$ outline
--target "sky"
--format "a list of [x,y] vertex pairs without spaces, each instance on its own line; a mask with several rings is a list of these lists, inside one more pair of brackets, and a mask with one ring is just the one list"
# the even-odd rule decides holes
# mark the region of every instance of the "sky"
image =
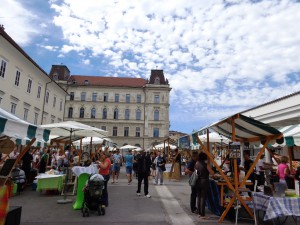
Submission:
[[152,69],[163,69],[172,89],[170,96],[170,130],[190,133],[223,118],[300,90],[300,1],[292,0],[182,0],[171,1],[163,0],[158,1],[144,0],[87,0],[83,1],[77,0],[1,0],[0,23],[4,25],[6,31],[48,74],[53,64],[65,64],[73,75],[84,75],[149,78]]

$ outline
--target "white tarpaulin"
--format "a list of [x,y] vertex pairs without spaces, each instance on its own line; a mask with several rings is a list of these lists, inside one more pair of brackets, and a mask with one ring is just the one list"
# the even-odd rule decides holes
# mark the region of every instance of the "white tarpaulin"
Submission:
[[11,138],[15,139],[17,144],[22,144],[34,138],[38,139],[35,143],[36,146],[38,142],[47,142],[49,139],[50,131],[47,129],[42,128],[39,126],[34,125],[22,120],[14,115],[11,114],[0,108],[0,135],[5,136],[11,137]]

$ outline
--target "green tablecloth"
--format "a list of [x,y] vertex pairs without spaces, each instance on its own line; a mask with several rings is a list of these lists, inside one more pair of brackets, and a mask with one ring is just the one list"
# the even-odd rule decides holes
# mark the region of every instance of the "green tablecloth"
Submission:
[[39,175],[37,178],[37,191],[48,190],[56,190],[61,191],[63,187],[64,176],[62,175],[53,176],[55,175],[48,176],[44,175],[43,176]]

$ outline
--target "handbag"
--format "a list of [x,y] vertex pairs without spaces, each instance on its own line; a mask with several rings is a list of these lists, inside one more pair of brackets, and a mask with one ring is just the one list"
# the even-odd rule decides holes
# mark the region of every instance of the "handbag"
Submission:
[[192,188],[193,187],[196,185],[198,178],[197,170],[195,168],[195,171],[194,171],[189,179],[189,184]]

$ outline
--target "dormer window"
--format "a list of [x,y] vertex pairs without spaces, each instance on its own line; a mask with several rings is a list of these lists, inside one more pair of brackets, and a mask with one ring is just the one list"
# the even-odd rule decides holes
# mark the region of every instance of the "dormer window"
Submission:
[[72,84],[76,84],[76,80],[72,80]]
[[85,80],[84,83],[84,85],[88,85],[89,84],[88,80]]
[[160,78],[157,76],[154,81],[154,84],[160,84]]

